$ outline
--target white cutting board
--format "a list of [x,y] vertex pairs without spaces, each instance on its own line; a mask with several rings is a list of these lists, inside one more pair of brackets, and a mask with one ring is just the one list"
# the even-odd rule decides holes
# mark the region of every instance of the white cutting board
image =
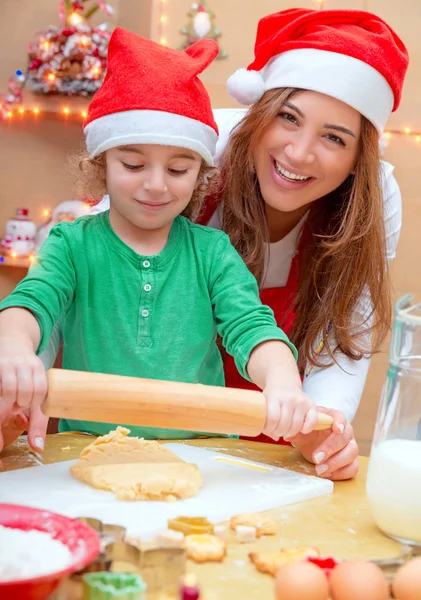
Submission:
[[184,444],[166,444],[166,446],[187,462],[192,462],[198,465],[204,480],[203,487],[195,497],[170,503],[166,502],[129,502],[116,500],[112,493],[94,489],[74,479],[69,472],[69,468],[76,461],[70,461],[0,473],[0,502],[33,506],[57,512],[70,517],[93,517],[107,523],[126,527],[130,535],[139,536],[146,540],[152,537],[158,529],[166,527],[168,519],[180,516],[205,516],[213,523],[227,521],[235,514],[246,512],[259,512],[325,495],[333,492],[333,482],[275,467],[260,465],[263,470],[243,466],[260,464]]

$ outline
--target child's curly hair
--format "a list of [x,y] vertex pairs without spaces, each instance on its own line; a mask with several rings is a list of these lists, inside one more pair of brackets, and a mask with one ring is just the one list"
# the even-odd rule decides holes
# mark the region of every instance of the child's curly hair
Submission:
[[[105,152],[94,158],[90,158],[86,150],[83,150],[75,155],[70,157],[71,174],[73,175],[76,196],[92,206],[98,204],[107,192],[106,185],[106,167]],[[216,173],[216,169],[207,165],[203,160],[202,162],[195,189],[188,205],[181,214],[189,219],[194,220],[199,213],[203,200],[207,193],[209,186],[211,180]]]

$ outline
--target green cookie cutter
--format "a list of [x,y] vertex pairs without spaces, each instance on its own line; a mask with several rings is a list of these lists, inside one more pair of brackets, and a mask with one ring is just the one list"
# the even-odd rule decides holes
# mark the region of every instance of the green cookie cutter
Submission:
[[145,595],[146,585],[139,575],[129,574],[119,574],[104,572],[98,572],[96,573],[88,573],[83,576],[83,600],[144,600]]

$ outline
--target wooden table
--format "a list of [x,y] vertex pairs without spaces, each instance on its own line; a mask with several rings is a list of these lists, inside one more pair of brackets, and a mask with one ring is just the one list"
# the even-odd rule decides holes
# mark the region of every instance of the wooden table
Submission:
[[[293,547],[301,544],[318,546],[323,555],[333,555],[339,558],[381,558],[397,556],[400,552],[399,544],[384,536],[376,527],[371,517],[365,493],[367,458],[361,457],[360,462],[360,473],[351,481],[336,483],[333,494],[273,510],[268,513],[278,523],[278,536],[260,540],[254,544],[240,545],[236,543],[233,535],[229,537],[227,559],[221,564],[209,563],[201,566],[189,562],[189,569],[196,574],[203,589],[214,593],[217,600],[244,600],[264,600],[273,598],[273,578],[258,573],[248,559],[248,552],[273,551],[283,547]],[[308,464],[294,448],[227,439],[204,439],[185,442],[204,448],[241,457],[311,475],[315,474],[314,467]],[[90,436],[79,434],[58,434],[48,436],[43,462],[47,464],[77,458],[84,447],[93,440]],[[25,441],[20,439],[0,455],[5,471],[41,464],[40,459],[29,451]],[[60,600],[66,597],[61,595]]]

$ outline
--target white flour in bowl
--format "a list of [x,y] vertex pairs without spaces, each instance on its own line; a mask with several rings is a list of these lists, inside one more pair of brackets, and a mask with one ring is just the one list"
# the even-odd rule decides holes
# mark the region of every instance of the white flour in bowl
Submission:
[[0,582],[13,581],[37,577],[60,571],[66,568],[73,562],[70,550],[62,543],[52,538],[50,534],[35,530],[26,531],[0,526]]

